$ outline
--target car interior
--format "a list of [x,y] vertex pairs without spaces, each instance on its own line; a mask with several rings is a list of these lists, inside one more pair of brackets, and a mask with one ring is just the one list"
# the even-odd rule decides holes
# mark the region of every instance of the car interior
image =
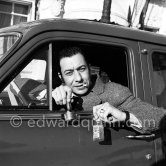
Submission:
[[[47,44],[40,46],[29,55],[29,59],[27,59],[23,65],[18,67],[17,75],[7,86],[0,95],[0,99],[1,101],[0,106],[25,106],[29,108],[40,106],[48,106],[48,101],[45,94],[45,100],[38,100],[37,97],[42,90],[47,89],[49,80],[48,79],[48,42]],[[110,45],[93,43],[82,42],[70,41],[57,41],[52,43],[52,87],[53,89],[60,85],[61,82],[58,76],[58,70],[57,57],[60,50],[65,47],[72,46],[77,46],[81,48],[85,54],[86,58],[90,65],[92,75],[100,76],[104,82],[112,81],[129,87],[129,83],[127,53],[126,48],[119,46]]]

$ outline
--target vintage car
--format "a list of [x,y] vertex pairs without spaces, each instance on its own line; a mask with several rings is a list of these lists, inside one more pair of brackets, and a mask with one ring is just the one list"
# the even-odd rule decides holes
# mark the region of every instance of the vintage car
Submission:
[[[61,82],[58,77],[57,60],[58,52],[64,47],[70,45],[76,45],[82,48],[86,54],[91,66],[92,74],[95,76],[100,75],[105,82],[110,81],[118,83],[128,87],[134,96],[154,105],[166,108],[166,37],[151,32],[147,32],[117,25],[107,24],[91,20],[46,19],[34,21],[0,29],[0,165],[7,166],[83,166],[126,166],[130,165],[139,166],[151,166],[163,164],[165,160],[165,133],[161,130],[148,134],[143,134],[139,133],[132,128],[124,126],[105,126],[104,130],[105,136],[104,141],[97,142],[93,141],[92,122],[93,117],[92,110],[78,110],[74,112],[74,123],[65,120],[64,115],[67,112],[65,108],[57,108],[52,97],[52,89],[60,85]],[[35,94],[42,90],[47,90],[47,97],[39,101]]]

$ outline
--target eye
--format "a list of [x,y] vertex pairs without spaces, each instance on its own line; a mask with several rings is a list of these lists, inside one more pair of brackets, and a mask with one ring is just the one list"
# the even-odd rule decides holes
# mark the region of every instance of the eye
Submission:
[[83,66],[79,68],[79,71],[82,72],[86,70],[86,68],[87,67]]
[[73,73],[73,71],[68,71],[66,72],[65,73],[66,76],[71,76]]

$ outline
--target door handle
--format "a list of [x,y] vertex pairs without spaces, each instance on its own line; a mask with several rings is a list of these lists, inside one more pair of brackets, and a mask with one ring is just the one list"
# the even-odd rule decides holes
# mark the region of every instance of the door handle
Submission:
[[151,139],[155,138],[155,134],[151,134],[147,135],[137,135],[133,136],[135,135],[132,135],[124,136],[129,139],[143,139],[141,140],[147,139]]

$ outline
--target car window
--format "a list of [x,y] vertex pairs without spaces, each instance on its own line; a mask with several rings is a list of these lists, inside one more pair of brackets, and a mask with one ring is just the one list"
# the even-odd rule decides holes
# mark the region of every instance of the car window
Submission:
[[0,34],[0,62],[1,62],[3,58],[4,58],[6,53],[7,53],[9,49],[13,47],[17,41],[21,36],[19,33],[10,33],[8,34]]
[[[118,83],[125,86],[129,87],[129,75],[128,70],[129,64],[128,60],[129,60],[127,49],[126,47],[119,45],[113,45],[109,44],[81,42],[75,41],[61,41],[57,42],[53,42],[53,51],[52,72],[53,70],[52,77],[53,79],[52,84],[53,88],[54,88],[60,85],[61,83],[58,84],[58,74],[57,54],[58,56],[60,51],[69,46],[76,46],[80,48],[83,52],[86,59],[90,65],[91,73],[93,78],[96,79],[100,77],[102,81],[106,83],[111,81],[112,82]],[[84,109],[89,111],[93,111],[82,107],[81,103],[77,105],[73,104],[78,102],[76,101],[71,104],[76,106],[72,106],[73,109],[80,110]],[[56,104],[55,106],[54,104],[54,98],[53,101],[53,111],[57,110]]]
[[[106,82],[110,81],[115,82],[121,84],[130,88],[129,81],[129,75],[128,71],[129,65],[128,59],[129,60],[127,48],[123,46],[117,45],[106,44],[98,43],[91,43],[70,41],[62,41],[57,43],[53,43],[53,55],[58,55],[61,50],[66,47],[71,46],[77,46],[81,48],[82,49],[87,60],[90,64],[91,69],[91,73],[94,75],[101,76],[104,82]],[[57,62],[56,61],[56,56],[53,56],[53,67],[55,67]],[[57,73],[56,69],[53,68],[53,79],[54,77],[54,72],[57,76],[56,72]],[[54,87],[54,83],[53,81],[53,85]]]
[[157,52],[153,53],[152,57],[153,67],[153,75],[155,90],[155,94],[157,99],[157,103],[159,107],[163,107],[166,108],[166,53],[162,53]]
[[[4,90],[0,94],[0,106],[25,106],[28,108],[43,106],[49,106],[49,108],[51,104],[55,112],[58,108],[56,105],[51,95],[52,95],[51,90],[54,89],[62,83],[58,75],[58,55],[61,50],[65,47],[69,46],[78,46],[83,50],[90,65],[92,75],[96,78],[100,76],[103,82],[107,82],[112,81],[120,84],[129,87],[128,58],[127,48],[121,46],[104,44],[92,43],[72,41],[57,41],[52,43],[52,62],[48,63],[48,52],[49,47],[47,46],[44,47],[42,46],[38,48],[29,55],[30,60],[23,63],[23,67],[18,69],[18,73],[15,78],[11,80]],[[48,81],[48,67],[49,69],[51,64],[52,72],[51,80]],[[48,90],[48,85],[51,81],[51,89]],[[52,108],[49,109],[52,110]]]
[[46,96],[44,96],[41,101],[38,97],[43,90],[44,90],[46,94],[47,88],[47,82],[46,75],[48,60],[47,59],[48,53],[47,52],[48,47],[42,47],[44,48],[39,48],[29,55],[29,60],[24,62],[22,65],[24,66],[22,68],[18,67],[18,73],[15,78],[10,81],[10,82],[2,92],[1,91],[0,98],[0,105],[3,106],[29,106],[27,107],[34,106],[46,106],[47,104],[47,98],[43,98]]

